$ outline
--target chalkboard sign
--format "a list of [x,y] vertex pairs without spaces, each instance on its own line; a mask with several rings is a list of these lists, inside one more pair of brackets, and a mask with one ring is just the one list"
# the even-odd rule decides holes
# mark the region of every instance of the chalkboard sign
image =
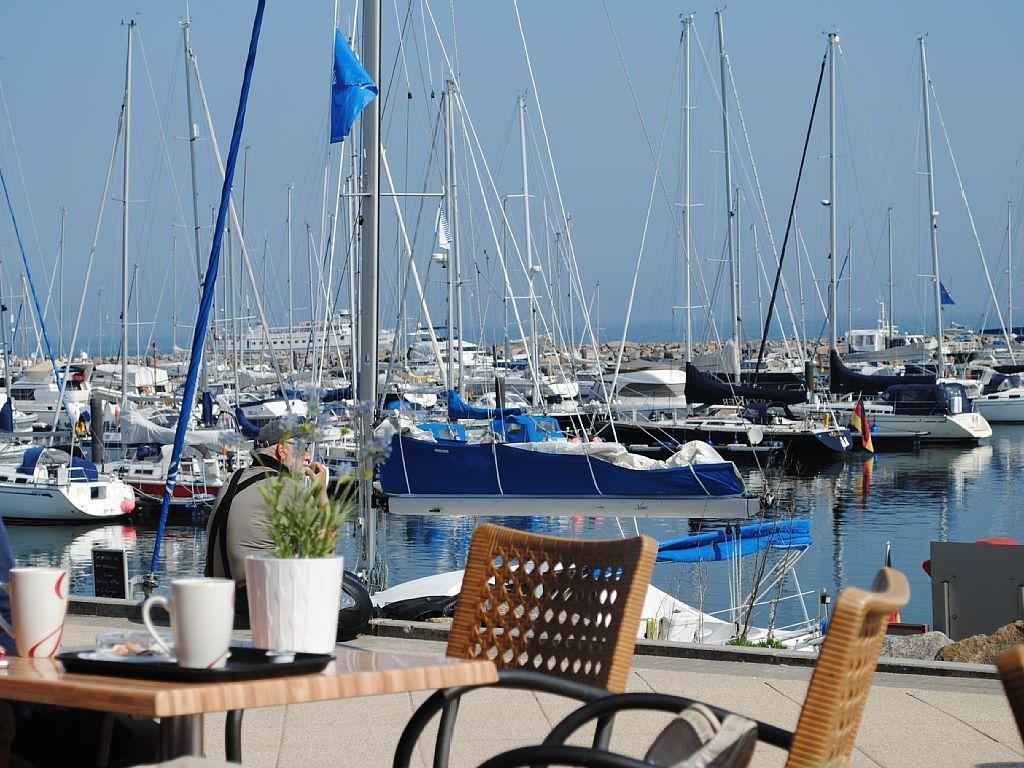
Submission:
[[125,550],[102,548],[97,547],[92,550],[95,596],[106,598],[128,599],[129,589],[127,559]]

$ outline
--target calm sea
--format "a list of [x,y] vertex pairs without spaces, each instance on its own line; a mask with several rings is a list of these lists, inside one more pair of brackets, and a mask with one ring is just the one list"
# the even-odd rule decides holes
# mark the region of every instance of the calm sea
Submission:
[[[1024,426],[996,427],[990,442],[973,448],[926,448],[914,453],[882,454],[869,463],[860,456],[845,457],[819,467],[790,467],[779,476],[767,476],[756,468],[741,468],[751,485],[770,482],[781,502],[780,515],[811,519],[813,543],[795,566],[802,590],[826,589],[833,595],[847,585],[868,586],[884,559],[886,543],[891,542],[893,565],[909,575],[913,595],[903,620],[931,623],[930,582],[920,564],[929,557],[929,541],[969,541],[999,536],[1024,540]],[[143,513],[130,523],[87,526],[7,526],[18,564],[61,565],[70,569],[74,593],[92,594],[91,551],[94,546],[112,546],[127,549],[131,575],[147,573],[155,539],[156,519]],[[381,519],[380,547],[392,585],[414,578],[462,568],[475,519],[386,516]],[[753,557],[740,562],[717,562],[698,565],[658,564],[654,583],[686,602],[714,611],[728,608],[739,583],[741,595],[754,577]],[[202,521],[178,520],[167,526],[160,569],[161,590],[176,576],[202,574],[205,540]],[[536,517],[496,520],[516,527],[559,535],[608,538],[634,532],[634,520]],[[662,541],[692,532],[686,520],[641,519],[638,529]],[[354,543],[350,534],[340,547],[348,563],[354,563]],[[780,623],[798,615],[798,605],[791,600],[780,614]],[[818,611],[813,595],[806,606],[812,614]]]

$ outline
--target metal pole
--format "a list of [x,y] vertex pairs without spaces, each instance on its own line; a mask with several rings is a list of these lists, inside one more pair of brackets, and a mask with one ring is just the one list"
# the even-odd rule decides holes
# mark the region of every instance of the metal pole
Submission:
[[934,279],[934,304],[937,347],[936,351],[937,373],[940,377],[943,373],[944,359],[944,348],[941,301],[941,277],[938,245],[937,222],[938,212],[936,208],[932,145],[929,89],[930,81],[928,76],[924,35],[919,40],[922,77],[922,91],[924,114],[925,145],[926,153],[929,202],[930,242],[932,255]]
[[853,255],[852,249],[853,243],[853,227],[849,225],[848,230],[847,272],[848,294],[848,334],[852,331],[853,321]]
[[172,341],[172,355],[176,350],[177,313],[176,298],[177,294],[176,283],[176,237],[172,233],[171,256],[171,285],[172,289],[171,296]]
[[524,209],[524,219],[530,308],[529,312],[530,326],[530,365],[533,382],[532,402],[535,408],[541,405],[540,385],[539,348],[536,330],[536,306],[534,284],[534,271],[530,209],[529,179],[526,149],[526,102],[524,94],[519,95],[520,116],[520,140]]
[[1015,335],[1013,328],[1013,288],[1012,233],[1012,200],[1007,200],[1007,237],[1008,259],[1008,318],[1009,332],[1011,337]]
[[0,323],[2,336],[3,352],[5,390],[8,398],[11,398],[11,388],[12,382],[10,358],[10,351],[8,341],[8,309],[3,294],[3,275],[2,262],[0,262]]
[[[378,282],[380,190],[380,132],[381,100],[377,97],[363,110],[361,118],[362,139],[365,158],[363,172],[365,183],[362,211],[359,344],[360,358],[357,379],[357,399],[361,406],[359,411],[360,429],[359,434],[363,444],[360,454],[360,508],[362,520],[358,565],[359,571],[368,576],[376,561],[376,518],[372,503],[373,466],[365,450],[375,420],[377,400]],[[380,58],[381,36],[380,20],[381,0],[363,0],[363,40],[362,63],[374,83],[380,83]]]
[[[447,214],[449,229],[450,248],[449,252],[454,290],[456,308],[455,315],[455,326],[458,331],[458,388],[461,393],[464,385],[463,358],[464,340],[463,317],[463,305],[458,203],[458,173],[456,149],[455,110],[454,99],[449,98],[447,105],[451,137],[448,146],[449,157],[448,164]],[[449,97],[457,87],[456,81],[451,81],[448,86]]]
[[691,140],[691,83],[690,60],[690,32],[695,17],[691,14],[683,19],[684,65],[684,190],[683,225],[685,276],[685,362],[692,362],[693,357],[691,295],[691,218],[690,214],[691,164],[690,158]]
[[120,409],[124,411],[127,401],[128,333],[128,276],[129,222],[130,162],[131,108],[131,65],[132,39],[135,21],[131,20],[128,25],[125,79],[123,164],[122,237],[121,280],[122,284],[121,321],[121,386]]
[[829,147],[829,256],[830,275],[828,294],[828,320],[830,332],[830,349],[837,349],[836,285],[837,275],[837,217],[836,194],[836,104],[835,81],[835,47],[838,37],[837,33],[828,33],[829,47],[830,108]]
[[728,108],[726,98],[727,72],[727,56],[725,48],[722,10],[715,10],[718,26],[720,63],[720,90],[722,102],[723,139],[724,147],[727,224],[726,241],[730,270],[730,287],[731,334],[733,345],[731,365],[735,382],[740,382],[740,323],[738,285],[738,263],[733,232],[734,220],[732,171],[730,149],[730,132]]

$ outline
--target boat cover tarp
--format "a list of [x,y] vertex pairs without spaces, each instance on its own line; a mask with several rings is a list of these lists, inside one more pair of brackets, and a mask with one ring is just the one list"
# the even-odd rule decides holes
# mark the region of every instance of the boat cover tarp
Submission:
[[539,442],[552,439],[561,440],[565,437],[556,419],[548,417],[539,417],[527,414],[518,415],[514,414],[495,419],[491,422],[491,428],[500,438],[503,442],[512,443],[518,443]]
[[7,432],[14,432],[15,428],[13,414],[13,406],[10,398],[6,398],[4,404],[0,410],[0,431]]
[[520,407],[511,407],[490,409],[473,406],[465,402],[456,390],[452,389],[447,392],[448,408],[448,416],[449,420],[468,419],[484,419],[491,420],[525,413],[525,409]]
[[[146,417],[137,409],[128,404],[120,413],[120,425],[123,444],[128,445],[137,445],[151,443],[162,445],[169,445],[174,443],[175,428],[158,425]],[[238,435],[232,430],[188,430],[185,435],[185,444],[196,447],[201,447],[220,452],[222,447],[236,445]]]
[[905,384],[923,385],[935,383],[936,377],[930,374],[916,375],[869,375],[856,372],[846,366],[837,352],[833,348],[830,352],[830,393],[837,394],[876,395],[882,393],[891,386]]
[[395,495],[405,494],[455,496],[467,495],[579,497],[665,497],[702,498],[737,495],[744,492],[743,481],[732,462],[640,471],[616,465],[593,456],[556,454],[523,449],[522,445],[487,443],[469,444],[446,440],[424,441],[398,433],[391,435],[391,451],[379,470],[384,493]]
[[21,463],[16,469],[17,474],[34,475],[38,462],[62,464],[71,464],[71,482],[98,482],[98,470],[92,462],[77,456],[73,457],[63,451],[45,447],[37,446],[27,449],[22,457]]
[[791,404],[806,402],[806,394],[804,389],[786,390],[761,386],[728,384],[702,371],[690,362],[686,366],[685,394],[687,402],[709,405],[720,404],[739,399],[772,403]]
[[704,532],[663,542],[659,545],[657,562],[695,563],[728,560],[762,551],[769,548],[779,550],[803,550],[808,548],[812,542],[810,531],[811,520],[774,521]]

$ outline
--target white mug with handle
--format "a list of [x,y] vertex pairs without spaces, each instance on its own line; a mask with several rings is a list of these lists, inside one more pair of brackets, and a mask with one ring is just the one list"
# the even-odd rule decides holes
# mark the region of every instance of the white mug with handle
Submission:
[[0,628],[15,640],[19,657],[42,658],[55,656],[59,652],[68,604],[68,575],[67,570],[56,568],[17,567],[10,569],[10,584],[0,583],[0,588],[9,594],[13,627],[0,616]]
[[[155,643],[169,655],[176,657],[179,666],[191,668],[208,669],[222,668],[227,660],[234,614],[235,582],[229,579],[195,577],[172,580],[171,585],[171,597],[153,596],[146,600],[142,608],[142,618]],[[162,605],[170,615],[174,648],[169,648],[152,623],[150,613],[153,605]]]

